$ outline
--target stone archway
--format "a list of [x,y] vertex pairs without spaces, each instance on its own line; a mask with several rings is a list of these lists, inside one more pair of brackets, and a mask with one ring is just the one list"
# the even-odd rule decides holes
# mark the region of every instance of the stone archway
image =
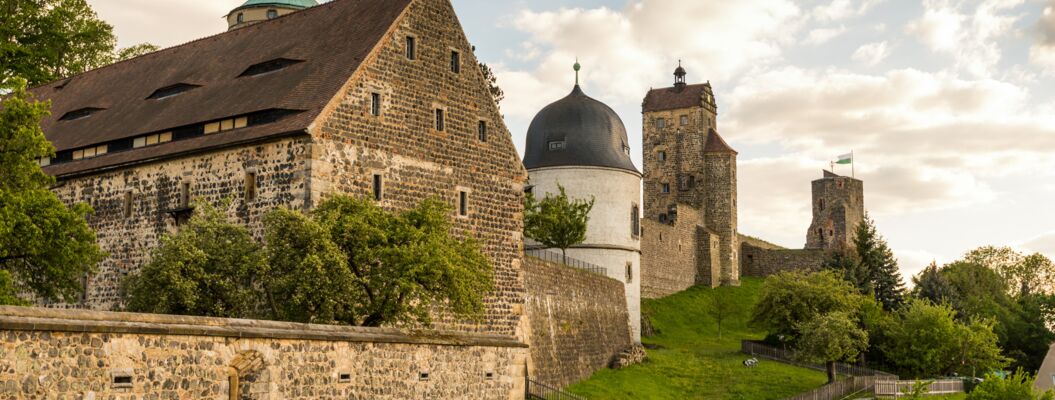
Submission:
[[229,400],[265,400],[270,399],[270,388],[269,375],[262,354],[254,350],[249,350],[238,353],[228,366]]

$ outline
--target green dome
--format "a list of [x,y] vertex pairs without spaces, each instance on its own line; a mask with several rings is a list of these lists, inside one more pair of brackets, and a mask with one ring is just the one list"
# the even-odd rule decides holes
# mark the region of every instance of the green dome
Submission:
[[251,7],[268,6],[274,6],[294,8],[300,9],[307,8],[318,5],[318,2],[314,0],[248,0],[240,6],[235,9],[239,9]]

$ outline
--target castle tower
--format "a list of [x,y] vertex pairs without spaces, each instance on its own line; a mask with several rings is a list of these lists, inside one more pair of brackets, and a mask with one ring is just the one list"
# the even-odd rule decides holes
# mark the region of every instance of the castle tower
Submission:
[[248,0],[240,6],[234,9],[225,17],[228,21],[230,31],[236,29],[255,23],[271,19],[294,12],[318,5],[315,0]]
[[[736,188],[736,152],[722,139],[717,130],[717,107],[710,83],[686,84],[686,70],[679,64],[674,73],[675,81],[672,87],[650,90],[643,101],[644,189],[645,218],[664,223],[674,223],[679,203],[697,209],[701,221],[695,222],[718,236],[718,266],[709,265],[712,258],[706,255],[698,258],[698,283],[735,285],[739,283],[739,275]],[[711,252],[711,245],[706,249],[696,249]],[[698,241],[697,248],[706,241]],[[718,277],[712,271],[720,271]]]
[[[595,203],[590,213],[585,241],[567,250],[567,256],[606,268],[608,276],[621,281],[625,284],[632,338],[640,343],[640,201],[641,175],[631,161],[627,135],[624,125],[619,116],[608,106],[586,95],[578,84],[579,63],[575,63],[576,85],[568,96],[543,108],[531,122],[527,135],[524,164],[529,174],[529,190],[537,197],[559,193],[558,185],[564,187],[568,196],[574,199],[594,199]],[[526,249],[541,248],[540,244],[527,240]]]
[[813,219],[807,235],[806,249],[822,249],[839,250],[852,245],[856,227],[864,218],[864,207],[863,182],[857,179],[838,175],[826,170],[822,179],[812,181],[813,213]]

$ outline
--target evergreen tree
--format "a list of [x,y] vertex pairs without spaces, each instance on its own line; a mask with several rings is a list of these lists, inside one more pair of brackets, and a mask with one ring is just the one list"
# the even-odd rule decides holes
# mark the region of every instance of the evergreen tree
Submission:
[[926,299],[936,304],[948,303],[952,301],[954,295],[954,291],[949,281],[941,274],[936,262],[932,263],[912,279],[915,286],[912,293],[915,298]]
[[868,216],[857,226],[854,241],[855,248],[862,270],[868,271],[873,295],[888,310],[896,309],[903,303],[905,288],[898,268],[897,261],[887,243],[877,231],[874,222]]
[[869,295],[873,294],[871,271],[867,270],[863,264],[854,249],[849,249],[837,250],[830,253],[824,263],[822,268],[835,272],[841,276],[856,287],[860,293]]

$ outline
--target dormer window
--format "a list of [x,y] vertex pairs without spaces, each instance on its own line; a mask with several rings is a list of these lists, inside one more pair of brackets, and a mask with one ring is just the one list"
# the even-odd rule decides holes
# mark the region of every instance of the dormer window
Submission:
[[150,95],[147,99],[158,100],[178,95],[190,90],[200,87],[200,85],[196,85],[183,83],[172,85],[157,89],[157,90]]
[[292,65],[304,62],[303,60],[296,60],[283,58],[279,58],[252,65],[245,70],[239,77],[243,77],[260,75],[280,70]]
[[273,19],[278,17],[278,13],[277,10],[273,9],[269,9],[266,14],[268,19]]
[[626,155],[630,156],[631,154],[631,150],[629,146],[625,145],[623,145],[623,151]]
[[550,151],[555,151],[564,150],[565,148],[565,141],[551,141],[548,143],[548,147]]
[[78,160],[92,158],[104,155],[108,153],[108,145],[101,145],[75,150],[72,153],[72,160]]
[[238,23],[243,23],[244,21],[244,14],[242,13],[238,13],[236,17],[237,24]]
[[44,157],[37,159],[37,162],[38,166],[43,167],[49,166],[51,163],[51,157]]
[[66,121],[70,121],[79,119],[86,118],[99,111],[104,110],[101,108],[88,107],[66,112],[59,120]]
[[166,133],[154,134],[138,137],[133,139],[133,148],[138,148],[160,144],[170,142],[172,139],[172,132],[164,132]]

